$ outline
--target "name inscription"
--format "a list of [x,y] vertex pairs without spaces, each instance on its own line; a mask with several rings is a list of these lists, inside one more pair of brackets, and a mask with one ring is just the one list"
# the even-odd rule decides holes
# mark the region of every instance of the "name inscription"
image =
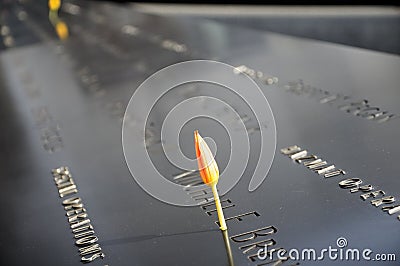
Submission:
[[251,68],[245,65],[237,66],[234,71],[235,74],[246,74],[255,81],[259,80],[265,85],[270,85],[277,84],[278,88],[283,88],[288,92],[298,95],[306,95],[317,100],[322,104],[327,104],[331,106],[336,106],[336,108],[342,111],[364,119],[381,123],[393,120],[399,118],[400,116],[385,110],[380,107],[371,105],[369,101],[365,99],[361,100],[355,100],[349,96],[331,92],[324,89],[315,87],[304,83],[303,80],[293,81],[288,82],[285,86],[278,85],[278,78],[273,76],[267,76],[262,72]]
[[[391,215],[400,212],[400,205],[387,205],[396,202],[395,196],[387,196],[384,190],[376,189],[371,184],[361,185],[364,182],[358,178],[349,178],[339,181],[339,187],[343,189],[349,189],[350,193],[361,192],[360,198],[365,201],[371,198],[370,203],[376,207],[384,205],[381,210]],[[307,150],[304,150],[298,146],[294,145],[286,148],[281,149],[281,153],[289,157],[296,162],[323,176],[327,178],[346,174],[346,170],[338,169],[333,165],[328,165],[326,161],[313,154],[309,154]],[[398,217],[400,221],[400,214]]]
[[79,253],[81,257],[81,262],[88,263],[100,258],[106,257],[98,243],[98,238],[96,235],[81,198],[74,195],[78,192],[77,187],[68,168],[69,167],[61,167],[52,170],[53,177],[60,197],[63,198],[67,196],[71,196],[63,201],[62,204],[66,212],[67,219],[75,239],[75,244],[79,249]]

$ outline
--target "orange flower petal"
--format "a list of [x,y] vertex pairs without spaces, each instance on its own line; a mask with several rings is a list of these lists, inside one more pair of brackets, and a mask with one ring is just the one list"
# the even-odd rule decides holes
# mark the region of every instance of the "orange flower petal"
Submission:
[[194,133],[196,154],[200,175],[204,183],[208,185],[212,185],[218,183],[219,174],[219,170],[216,162],[207,144],[204,140],[199,134],[197,130]]

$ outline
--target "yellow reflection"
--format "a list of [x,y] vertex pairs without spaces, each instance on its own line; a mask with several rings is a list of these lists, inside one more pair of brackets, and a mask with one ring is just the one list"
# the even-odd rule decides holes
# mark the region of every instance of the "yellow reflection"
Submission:
[[58,37],[62,40],[64,40],[68,38],[68,29],[67,25],[63,22],[62,21],[58,21],[55,26]]
[[61,0],[50,0],[48,1],[49,11],[49,19],[55,30],[60,40],[64,40],[68,38],[69,34],[69,32],[67,24],[60,19],[58,15],[58,11],[61,5]]
[[49,0],[48,2],[48,6],[50,10],[55,11],[59,9],[61,5],[61,0]]

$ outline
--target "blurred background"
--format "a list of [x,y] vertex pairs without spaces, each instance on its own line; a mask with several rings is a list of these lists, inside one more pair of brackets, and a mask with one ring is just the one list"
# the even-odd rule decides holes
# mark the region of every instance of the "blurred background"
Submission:
[[[120,1],[98,1],[96,2],[112,2],[127,5],[134,9],[143,13],[176,17],[208,19],[239,27],[244,27],[268,31],[306,38],[341,44],[373,50],[394,54],[400,54],[400,10],[398,1],[377,1],[368,5],[360,5],[355,1],[267,1],[262,3],[255,1],[231,1],[227,2],[219,1],[147,1],[139,2],[119,0]],[[6,25],[16,23],[8,14],[11,7],[27,1],[1,0],[1,14],[0,25]],[[3,41],[0,46],[3,50],[7,45],[6,37],[7,29],[2,29]],[[47,0],[37,0],[35,5],[46,5]],[[19,35],[18,28],[13,30],[14,35]],[[80,1],[80,3],[97,1]]]
[[[143,13],[174,17],[195,18],[209,19],[239,27],[244,27],[318,40],[341,44],[394,54],[400,54],[400,9],[396,1],[381,1],[367,5],[359,5],[354,1],[268,1],[262,4],[252,1],[232,1],[228,2],[218,1],[149,1],[137,3],[130,1],[107,1],[127,5]],[[27,1],[1,0],[1,8],[0,25],[6,25],[16,23],[8,14],[11,7]],[[8,29],[2,29],[2,35],[3,39],[0,49],[5,49],[8,40],[4,41]],[[38,0],[35,5],[47,5],[47,0]],[[17,31],[13,30],[13,35],[19,35],[17,26]],[[80,3],[97,1],[79,1]],[[330,5],[319,5],[322,3]]]
[[395,6],[348,6],[291,6],[239,5],[230,5],[226,6],[216,5],[142,4],[136,4],[138,9],[146,12],[171,16],[198,17],[216,20],[225,23],[241,27],[245,27],[274,32],[295,36],[319,40],[363,48],[396,54],[400,54],[400,8]]

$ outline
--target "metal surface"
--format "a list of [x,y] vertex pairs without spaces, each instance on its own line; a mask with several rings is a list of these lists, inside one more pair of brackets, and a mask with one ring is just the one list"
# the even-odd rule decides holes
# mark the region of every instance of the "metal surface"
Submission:
[[[21,23],[27,27],[35,44],[10,47],[0,53],[0,73],[1,156],[2,218],[0,222],[0,265],[79,265],[81,258],[73,236],[81,231],[72,232],[51,169],[68,166],[91,223],[87,229],[95,232],[106,258],[93,260],[92,265],[228,265],[230,257],[218,228],[217,217],[212,205],[197,207],[178,207],[163,203],[150,196],[135,183],[125,163],[121,141],[122,116],[132,93],[149,75],[171,64],[192,59],[214,59],[236,66],[244,65],[279,79],[279,83],[270,85],[256,78],[274,113],[278,133],[277,151],[268,177],[256,191],[248,192],[248,184],[257,159],[260,139],[259,131],[249,134],[251,147],[250,162],[237,186],[221,198],[229,229],[231,254],[236,265],[257,265],[264,262],[248,259],[262,245],[244,241],[252,237],[278,248],[311,248],[320,249],[335,246],[338,237],[346,237],[349,247],[370,249],[377,253],[394,253],[400,259],[399,219],[396,214],[389,215],[369,202],[373,197],[363,201],[360,192],[351,193],[338,185],[344,178],[358,178],[391,196],[400,199],[399,165],[395,162],[400,158],[400,104],[400,57],[257,31],[233,28],[208,21],[165,18],[140,14],[129,7],[100,3],[76,3],[59,14],[70,30],[70,36],[65,42],[59,42],[47,17],[46,5],[28,2],[13,5],[10,12],[26,12],[27,16]],[[193,153],[193,127],[202,126],[205,135],[213,136],[222,152],[216,155],[222,170],[226,165],[225,132],[218,126],[204,119],[185,126],[181,135],[187,155]],[[160,102],[151,118],[155,132],[159,131],[165,112],[178,101],[197,94],[184,86],[183,94],[166,96],[170,101]],[[181,173],[157,156],[157,132],[149,144],[155,161],[173,181]],[[389,118],[362,116],[355,102],[367,99],[370,106],[395,115]],[[309,159],[291,158],[278,150],[295,144],[308,151]],[[317,167],[314,160],[325,162],[321,169],[333,164],[342,171],[330,177],[309,169],[304,163]],[[212,86],[201,86],[200,91],[235,103],[235,99]],[[355,265],[354,261],[299,261],[301,265]],[[255,128],[249,108],[239,102],[236,107],[241,115],[249,117],[248,128]],[[352,102],[330,102],[337,95],[346,95]],[[398,265],[392,261],[378,265]],[[295,261],[287,261],[283,265],[291,265]],[[9,22],[10,33],[15,30]]]
[[337,5],[333,6],[325,5],[314,6],[286,5],[280,1],[281,6],[261,5],[236,5],[172,4],[163,4],[141,3],[135,4],[136,9],[149,14],[167,15],[173,17],[177,16],[191,18],[195,16],[204,19],[210,19],[233,26],[274,32],[288,35],[357,47],[400,55],[400,9],[396,6],[383,6],[382,2],[377,6],[367,6],[363,5],[349,6],[349,1],[343,6]]

